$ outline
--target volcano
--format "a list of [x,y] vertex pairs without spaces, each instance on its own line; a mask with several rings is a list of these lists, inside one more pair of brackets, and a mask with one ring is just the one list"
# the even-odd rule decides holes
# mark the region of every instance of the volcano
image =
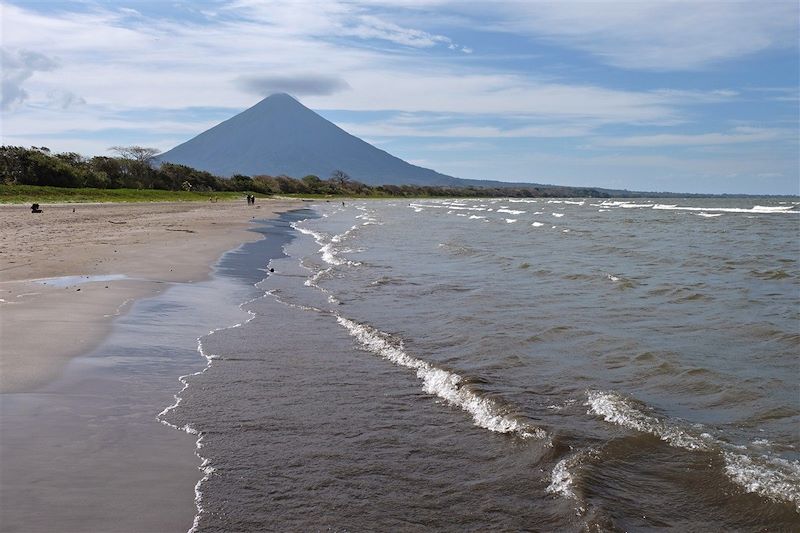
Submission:
[[337,170],[344,171],[354,180],[370,185],[463,185],[462,180],[411,164],[382,150],[347,132],[303,105],[288,94],[279,93],[270,96],[244,111],[158,156],[158,161],[184,164],[225,178],[235,174],[250,175],[285,175],[298,178],[313,174],[325,179]]

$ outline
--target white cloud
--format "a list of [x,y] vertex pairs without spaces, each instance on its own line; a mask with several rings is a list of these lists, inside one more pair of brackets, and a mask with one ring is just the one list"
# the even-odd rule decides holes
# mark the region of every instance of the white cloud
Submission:
[[2,62],[2,97],[0,101],[0,109],[8,110],[23,103],[29,96],[27,91],[23,88],[23,84],[37,72],[45,72],[54,70],[58,65],[56,61],[40,53],[23,49],[9,50],[4,47],[0,51]]
[[800,8],[795,0],[649,0],[629,1],[595,0],[495,0],[488,2],[457,0],[354,0],[348,5],[364,7],[377,6],[413,9],[446,25],[474,28],[478,24],[484,29],[515,34],[586,52],[592,55],[602,63],[628,69],[661,71],[701,69],[713,64],[776,48],[797,48],[800,29],[797,24]]
[[469,123],[469,117],[461,117],[462,124],[446,125],[427,123],[423,121],[415,125],[405,124],[393,120],[385,121],[339,123],[338,125],[347,131],[360,137],[402,137],[425,138],[432,137],[455,138],[556,138],[585,136],[591,132],[593,128],[587,125],[563,123],[556,123],[506,127],[473,125]]
[[493,26],[502,31],[508,31],[588,52],[604,63],[624,68],[663,71],[701,69],[713,63],[740,57],[777,47],[797,48],[799,7],[795,0],[779,0],[761,1],[747,0],[725,1],[653,0],[633,2],[583,1],[566,0],[558,2],[544,1],[492,3],[491,12],[496,13]]
[[[265,3],[239,1],[228,5],[214,23],[200,24],[131,16],[127,13],[97,8],[87,13],[42,14],[10,4],[4,6],[4,43],[12,50],[34,50],[45,56],[58,58],[59,69],[38,72],[29,90],[29,104],[38,109],[61,108],[66,100],[53,101],[52,94],[75,94],[93,104],[70,124],[71,130],[102,129],[116,121],[102,110],[119,110],[221,106],[243,109],[255,102],[234,83],[242,77],[269,73],[295,79],[299,66],[323,80],[336,80],[338,87],[351,86],[347,91],[320,90],[302,101],[311,108],[353,110],[387,110],[528,117],[533,121],[547,119],[550,132],[536,130],[537,124],[514,132],[463,125],[460,131],[444,131],[446,135],[482,136],[503,135],[557,136],[573,134],[551,125],[553,118],[589,123],[668,124],[684,120],[679,107],[689,101],[717,101],[731,97],[727,94],[629,91],[586,85],[546,82],[523,75],[481,71],[435,58],[360,48],[313,37],[340,28],[345,20],[365,21],[361,6],[334,2],[309,5],[290,2]],[[6,134],[27,132],[26,121],[4,118]],[[437,36],[409,31],[403,39],[438,42]],[[372,19],[365,19],[386,32],[402,33],[400,25],[380,25]],[[56,134],[60,121],[50,121]],[[58,43],[47,35],[59,35]]]
[[313,107],[349,110],[399,110],[413,112],[423,112],[542,117],[579,118],[607,123],[646,124],[673,124],[685,119],[679,108],[680,99],[671,94],[611,89],[590,85],[539,82],[524,76],[421,69],[411,66],[401,70],[388,70],[376,69],[353,71],[347,79],[353,90],[327,98],[310,98],[306,101]]
[[[659,90],[633,89],[623,81],[614,87],[580,80],[581,70],[568,68],[564,79],[516,66],[521,62],[550,65],[549,49],[537,50],[537,41],[582,50],[605,64],[645,70],[699,69],[719,62],[783,46],[795,46],[797,6],[793,3],[641,2],[602,4],[595,2],[452,2],[445,0],[330,1],[322,2],[241,0],[214,5],[204,21],[199,10],[187,21],[152,16],[152,8],[133,13],[109,3],[83,3],[80,12],[32,10],[33,4],[3,4],[3,51],[16,60],[29,52],[47,59],[7,70],[4,57],[3,76],[11,78],[8,109],[3,111],[3,143],[48,145],[55,150],[77,150],[88,155],[141,136],[135,143],[166,149],[219,122],[219,115],[194,115],[186,119],[164,113],[154,118],[153,111],[229,107],[232,114],[255,103],[251,92],[236,82],[251,79],[251,89],[306,93],[301,102],[314,109],[396,112],[389,120],[341,124],[356,135],[384,140],[401,137],[410,158],[415,157],[412,138],[493,139],[494,150],[481,151],[481,161],[424,154],[435,169],[464,177],[532,179],[531,170],[541,164],[541,172],[565,182],[581,183],[581,176],[597,176],[608,184],[616,170],[622,175],[715,174],[734,168],[788,175],[786,160],[796,166],[796,149],[786,158],[725,156],[691,160],[622,156],[589,158],[567,142],[559,143],[563,155],[533,160],[507,147],[531,143],[502,141],[511,138],[587,137],[596,155],[623,148],[699,146],[719,150],[761,150],[760,142],[786,140],[797,120],[782,125],[787,129],[705,126],[710,133],[652,133],[635,136],[625,126],[675,126],[694,121],[706,106],[740,101],[743,106],[772,99],[797,99],[797,90],[779,88],[757,96],[756,89],[737,86],[698,91],[674,87]],[[530,49],[497,49],[497,64],[487,64],[484,42],[455,42],[487,28],[530,38]],[[588,137],[609,131],[622,132],[622,138]],[[723,110],[726,125],[755,107],[739,116]],[[777,124],[776,118],[752,124]],[[708,78],[694,86],[707,87]]]
[[354,25],[341,28],[345,34],[365,39],[380,39],[411,47],[432,47],[443,43],[449,47],[456,47],[449,38],[439,35],[435,35],[419,30],[403,27],[371,15],[360,15]]
[[732,132],[722,133],[717,132],[698,134],[663,134],[593,139],[593,145],[612,147],[653,147],[676,146],[707,146],[763,142],[796,137],[796,133],[789,130],[774,128],[737,127]]
[[292,0],[274,0],[270,2],[255,0],[236,0],[225,7],[226,11],[249,20],[269,25],[280,32],[300,36],[310,36],[322,38],[332,38],[353,37],[366,40],[374,39],[414,48],[428,48],[441,45],[454,50],[463,50],[463,47],[452,41],[449,37],[401,25],[376,14],[372,8],[388,5],[382,2],[344,1],[311,2]]

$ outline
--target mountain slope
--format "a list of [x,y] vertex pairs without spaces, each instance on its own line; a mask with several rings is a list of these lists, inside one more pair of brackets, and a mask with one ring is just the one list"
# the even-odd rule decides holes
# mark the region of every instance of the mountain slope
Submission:
[[273,94],[250,108],[164,153],[157,157],[159,161],[183,164],[222,176],[230,176],[234,174],[254,175],[265,174],[298,177],[314,174],[326,180],[334,170],[344,170],[352,179],[368,184],[462,185],[462,180],[408,163],[348,133],[304,106],[287,94]]

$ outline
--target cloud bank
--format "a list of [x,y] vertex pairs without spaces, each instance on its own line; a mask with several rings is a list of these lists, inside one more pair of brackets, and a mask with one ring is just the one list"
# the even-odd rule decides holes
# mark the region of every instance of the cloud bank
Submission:
[[[465,177],[531,180],[543,175],[555,183],[586,183],[585,176],[631,180],[621,185],[631,189],[656,174],[707,175],[725,190],[753,191],[743,176],[733,190],[726,178],[736,166],[755,176],[771,174],[784,192],[797,192],[798,182],[798,3],[793,0],[712,2],[652,0],[646,2],[391,0],[244,0],[180,2],[135,2],[135,11],[116,2],[64,2],[57,5],[19,0],[1,0],[3,12],[2,143],[48,145],[55,149],[101,154],[109,144],[142,144],[166,150],[255,103],[254,99],[284,91],[351,131],[406,159],[424,159],[437,170]],[[478,140],[483,148],[478,161],[468,148]]]
[[2,98],[0,102],[0,109],[9,110],[25,101],[29,95],[22,85],[37,72],[45,72],[55,70],[58,66],[57,62],[43,54],[27,50],[9,50],[4,47],[0,50],[2,61]]
[[347,82],[340,77],[309,74],[299,74],[290,76],[268,75],[256,76],[243,76],[236,79],[235,84],[240,88],[256,95],[265,97],[275,93],[287,93],[297,96],[327,96],[350,88]]

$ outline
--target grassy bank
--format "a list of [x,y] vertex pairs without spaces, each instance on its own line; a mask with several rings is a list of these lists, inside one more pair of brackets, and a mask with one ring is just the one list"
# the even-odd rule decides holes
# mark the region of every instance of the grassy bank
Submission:
[[45,186],[19,185],[0,185],[0,203],[37,203],[41,204],[56,203],[120,202],[163,202],[186,201],[207,201],[211,198],[216,198],[220,200],[231,200],[243,198],[247,193],[241,192],[200,192],[172,191],[152,189],[107,189],[85,188],[65,188]]

